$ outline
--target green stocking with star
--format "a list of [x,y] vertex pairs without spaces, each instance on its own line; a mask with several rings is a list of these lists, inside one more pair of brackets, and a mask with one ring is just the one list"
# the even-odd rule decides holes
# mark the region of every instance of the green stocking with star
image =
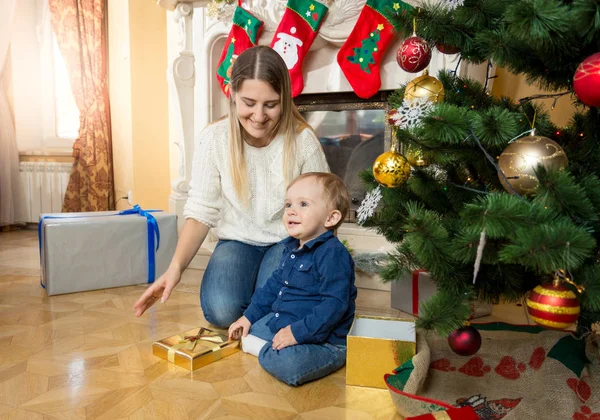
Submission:
[[216,76],[223,91],[228,98],[230,94],[229,87],[232,66],[237,56],[247,49],[256,45],[261,32],[263,28],[263,22],[256,18],[242,7],[238,6],[235,11],[233,17],[233,25],[225,44],[219,63]]

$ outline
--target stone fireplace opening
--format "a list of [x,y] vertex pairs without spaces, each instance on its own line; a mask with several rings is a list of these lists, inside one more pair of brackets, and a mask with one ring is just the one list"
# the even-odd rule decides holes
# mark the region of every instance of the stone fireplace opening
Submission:
[[356,222],[356,212],[366,193],[364,186],[359,175],[363,170],[371,168],[376,158],[391,146],[391,130],[386,121],[388,110],[387,98],[392,91],[381,91],[374,97],[364,100],[352,93],[330,93],[301,95],[294,99],[298,109],[314,130],[322,145],[331,171],[340,177],[344,182],[349,192],[351,200],[351,209],[345,221],[352,223]]

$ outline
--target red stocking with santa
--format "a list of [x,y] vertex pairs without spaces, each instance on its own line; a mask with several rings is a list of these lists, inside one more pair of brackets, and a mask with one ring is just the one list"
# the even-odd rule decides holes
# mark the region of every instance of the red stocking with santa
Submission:
[[280,54],[284,60],[289,71],[292,85],[292,96],[295,97],[301,93],[304,87],[302,71],[302,62],[305,56],[317,35],[320,25],[328,10],[326,6],[316,1],[300,0],[288,0],[285,13],[278,27],[275,35],[271,43],[271,47]]

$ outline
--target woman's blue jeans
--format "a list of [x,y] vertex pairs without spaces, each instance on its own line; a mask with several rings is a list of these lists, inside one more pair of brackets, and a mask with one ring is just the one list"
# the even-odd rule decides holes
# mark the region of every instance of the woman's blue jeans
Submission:
[[251,300],[254,290],[263,286],[276,269],[283,254],[284,246],[280,244],[276,244],[268,246],[255,246],[232,240],[221,240],[217,244],[208,264],[202,280],[200,292],[200,302],[206,320],[220,328],[227,328],[241,316]]
[[251,326],[250,333],[262,339],[268,341],[259,352],[259,363],[265,370],[278,379],[292,386],[297,386],[307,382],[321,378],[341,368],[346,363],[346,345],[333,345],[328,343],[312,344],[301,344],[287,347],[280,350],[272,350],[272,340],[274,336],[267,324],[269,320],[274,314],[270,313]]

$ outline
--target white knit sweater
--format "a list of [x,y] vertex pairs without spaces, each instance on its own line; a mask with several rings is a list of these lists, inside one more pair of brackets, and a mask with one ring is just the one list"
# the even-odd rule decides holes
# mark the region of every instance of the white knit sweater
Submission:
[[[269,245],[279,241],[287,236],[282,220],[286,188],[282,167],[284,136],[279,133],[267,147],[256,148],[244,143],[244,154],[246,162],[249,192],[249,207],[245,208],[235,193],[230,174],[228,160],[228,119],[223,119],[206,127],[196,139],[192,168],[191,188],[184,210],[184,217],[194,219],[207,225],[219,239],[237,240],[252,245]],[[329,172],[329,168],[320,142],[309,128],[297,135],[294,177],[306,172]]]

